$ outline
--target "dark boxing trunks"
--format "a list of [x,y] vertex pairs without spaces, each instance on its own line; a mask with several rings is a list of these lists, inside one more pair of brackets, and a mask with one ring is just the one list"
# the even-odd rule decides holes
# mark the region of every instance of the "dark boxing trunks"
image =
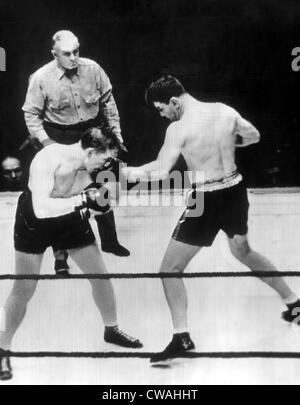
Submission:
[[34,214],[32,205],[31,192],[27,190],[22,193],[19,198],[16,213],[14,231],[14,246],[17,251],[34,254],[40,254],[44,252],[48,246],[52,246],[54,250],[63,249],[62,250],[82,247],[91,244],[95,241],[95,237],[89,223],[88,219],[82,219],[79,213],[76,212],[54,218],[38,219]]
[[[246,188],[243,181],[231,187],[209,192],[209,191],[203,193],[204,203],[204,210],[201,216],[192,217],[188,215],[189,209],[186,209],[180,219],[173,233],[172,238],[179,241],[192,245],[201,246],[211,246],[219,230],[223,230],[231,239],[236,234],[241,235],[246,234],[248,230],[247,221],[248,223],[248,211],[249,205]],[[197,194],[201,191],[195,191]]]

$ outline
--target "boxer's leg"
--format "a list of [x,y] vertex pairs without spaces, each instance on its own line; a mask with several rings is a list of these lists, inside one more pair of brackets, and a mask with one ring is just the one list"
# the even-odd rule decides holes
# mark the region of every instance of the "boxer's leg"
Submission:
[[[230,249],[235,258],[248,267],[259,274],[259,272],[277,272],[278,270],[271,261],[261,254],[253,250],[249,245],[247,235],[235,235],[231,238],[228,238]],[[300,311],[300,301],[297,296],[280,276],[278,272],[278,276],[270,277],[260,277],[260,279],[277,292],[281,297],[283,302],[287,307],[287,311],[283,312],[282,317],[289,322],[293,322]]]
[[[103,320],[105,326],[113,326],[117,325],[116,302],[115,296],[111,280],[99,279],[88,279],[92,287],[92,292],[94,300],[102,316]],[[90,274],[106,274],[107,272],[104,262],[96,243],[75,249],[69,249],[70,256],[82,271],[83,273]]]
[[[2,330],[0,333],[0,346],[2,349],[9,350],[11,346],[12,339],[16,331],[20,325],[24,317],[28,303],[34,294],[37,284],[37,280],[23,280],[15,280],[11,291],[2,310]],[[16,275],[39,274],[42,260],[43,254],[32,254],[15,251],[15,261]]]
[[[258,276],[260,272],[277,272],[278,270],[271,261],[261,254],[255,251],[251,248],[249,244],[247,235],[234,235],[233,238],[228,238],[229,244],[230,249],[235,258],[248,267],[253,271],[258,272]],[[284,301],[294,296],[297,300],[297,298],[289,287],[282,278],[277,276],[275,277],[260,277],[263,282],[264,282],[276,291]]]
[[[188,304],[186,291],[183,280],[180,278],[163,278],[162,280],[165,294],[171,314],[174,330],[173,339],[164,351],[153,356],[150,360],[153,365],[164,363],[172,358],[179,357],[187,351],[194,349],[194,345],[188,333],[187,320],[187,310]],[[200,251],[201,247],[184,243],[173,239],[171,239],[164,256],[160,269],[160,273],[182,273],[194,255]]]
[[[92,292],[95,303],[101,313],[105,328],[105,341],[127,347],[138,348],[143,346],[140,341],[129,336],[120,331],[117,326],[116,300],[111,280],[107,279],[89,279],[92,288]],[[106,274],[107,272],[102,256],[96,243],[95,243],[82,247],[74,249],[70,249],[69,253],[71,257],[82,271],[86,274]]]
[[[162,280],[165,294],[171,313],[174,331],[174,333],[184,332],[187,331],[187,298],[186,291],[183,280],[180,278],[163,278]],[[191,245],[171,239],[164,256],[160,268],[160,273],[182,273],[195,254],[199,252],[201,248],[198,246]]]
[[[27,305],[34,293],[37,285],[37,280],[23,280],[16,280],[3,308],[1,308],[0,319],[0,380],[7,380],[12,378],[12,370],[9,357],[2,350],[10,350],[13,337],[25,316]],[[15,253],[16,267],[16,275],[39,274],[43,254],[29,254],[16,251]]]

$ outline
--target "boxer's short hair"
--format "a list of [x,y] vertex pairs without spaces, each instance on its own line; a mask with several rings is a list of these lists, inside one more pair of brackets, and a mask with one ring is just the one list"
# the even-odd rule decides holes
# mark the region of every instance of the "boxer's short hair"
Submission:
[[169,104],[170,99],[173,97],[178,97],[186,93],[186,91],[184,87],[179,80],[175,77],[171,75],[165,75],[153,82],[152,82],[146,91],[145,98],[147,105],[152,106],[154,102],[161,102],[167,104]]
[[116,136],[110,131],[105,130],[99,127],[93,127],[86,130],[83,134],[81,138],[81,145],[83,149],[92,148],[96,149],[98,153],[99,152],[105,152],[108,150],[114,150],[119,151],[119,143]]

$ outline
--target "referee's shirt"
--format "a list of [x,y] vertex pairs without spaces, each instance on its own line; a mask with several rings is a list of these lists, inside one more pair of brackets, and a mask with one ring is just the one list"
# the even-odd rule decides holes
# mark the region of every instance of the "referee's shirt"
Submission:
[[78,70],[71,76],[66,75],[64,70],[60,68],[55,60],[45,65],[31,75],[25,102],[22,108],[25,118],[26,124],[31,135],[36,138],[41,142],[48,138],[43,126],[43,121],[61,125],[72,125],[90,120],[96,118],[100,109],[109,127],[118,138],[123,141],[121,135],[119,113],[114,99],[112,93],[112,86],[108,77],[103,69],[95,62],[86,58],[79,58]]

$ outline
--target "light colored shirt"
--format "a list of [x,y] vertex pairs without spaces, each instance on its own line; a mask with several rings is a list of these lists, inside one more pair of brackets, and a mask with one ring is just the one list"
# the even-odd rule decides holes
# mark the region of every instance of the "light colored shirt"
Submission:
[[100,109],[106,124],[119,139],[122,143],[123,141],[121,134],[119,114],[112,92],[112,86],[108,77],[103,69],[95,62],[86,58],[79,58],[78,73],[74,75],[70,78],[66,76],[64,70],[60,68],[55,60],[43,66],[30,76],[28,89],[25,102],[22,108],[27,126],[31,136],[38,138],[40,142],[44,141],[48,136],[43,127],[43,121],[61,125],[72,125],[95,118],[98,114]]

